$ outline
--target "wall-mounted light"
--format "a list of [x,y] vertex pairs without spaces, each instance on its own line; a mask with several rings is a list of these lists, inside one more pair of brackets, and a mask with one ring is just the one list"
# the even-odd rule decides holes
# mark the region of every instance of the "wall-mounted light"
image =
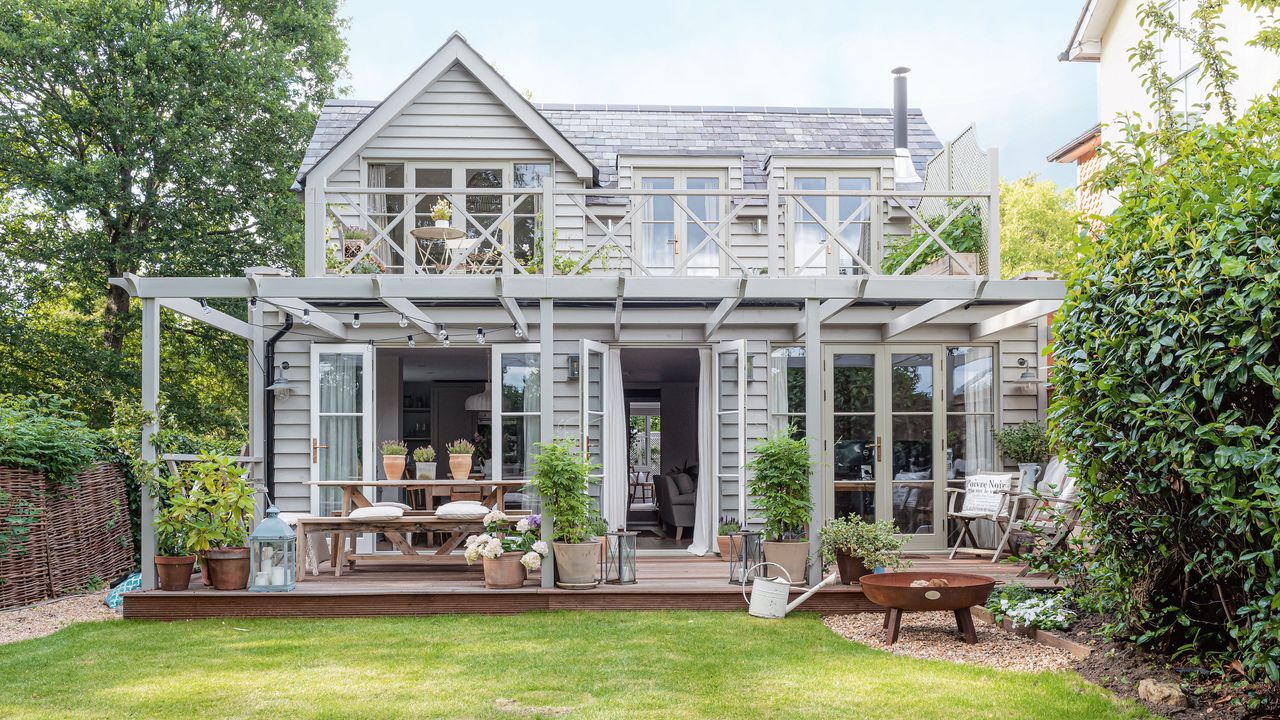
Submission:
[[1036,369],[1032,368],[1026,358],[1020,357],[1017,361],[1018,366],[1024,368],[1015,384],[1019,387],[1029,392],[1034,392],[1037,387],[1046,383],[1038,377],[1038,373]]
[[753,232],[756,234],[764,234],[765,230],[764,225],[764,220],[757,218],[752,222]]
[[352,328],[358,328],[362,325],[359,312],[353,315],[352,323],[351,324]]
[[580,356],[577,354],[570,354],[568,357],[568,378],[571,380],[579,379],[580,375]]
[[290,364],[286,361],[280,363],[279,370],[275,380],[266,389],[274,392],[277,397],[284,397],[290,395],[293,390],[293,386],[285,375],[284,372],[290,368]]

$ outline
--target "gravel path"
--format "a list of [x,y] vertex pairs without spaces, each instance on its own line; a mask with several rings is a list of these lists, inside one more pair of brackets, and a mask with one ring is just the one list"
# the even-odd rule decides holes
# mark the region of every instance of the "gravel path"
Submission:
[[48,635],[75,622],[119,620],[119,614],[102,603],[107,591],[100,591],[83,595],[71,596],[34,605],[0,612],[0,645]]
[[922,612],[903,614],[898,642],[890,647],[884,640],[884,613],[865,613],[825,616],[824,623],[836,633],[850,640],[897,655],[979,665],[1005,670],[1037,671],[1069,669],[1074,659],[1065,651],[1044,646],[1023,637],[975,620],[978,642],[975,646],[964,643],[956,626],[954,615],[949,612]]

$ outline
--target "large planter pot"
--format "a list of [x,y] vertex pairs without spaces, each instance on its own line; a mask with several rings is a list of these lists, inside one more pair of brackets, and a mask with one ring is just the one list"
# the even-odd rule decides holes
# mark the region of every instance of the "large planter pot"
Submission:
[[387,480],[392,481],[400,480],[403,476],[406,464],[406,457],[402,455],[383,455],[383,466]]
[[466,480],[469,476],[472,465],[472,454],[449,454],[449,466],[453,480]]
[[863,575],[870,574],[872,570],[867,568],[862,558],[851,555],[846,552],[837,550],[836,555],[836,562],[841,584],[848,585],[857,582]]
[[154,557],[158,585],[161,590],[170,591],[178,591],[187,590],[194,570],[195,556],[158,556]]
[[731,540],[730,536],[725,535],[717,536],[717,545],[720,559],[727,562],[732,560],[730,553],[731,553]]
[[553,543],[555,561],[556,583],[558,587],[570,589],[585,589],[597,586],[597,571],[599,567],[601,548],[601,543],[594,540],[586,543]]
[[237,548],[213,548],[201,554],[201,564],[206,576],[206,582],[216,590],[242,590],[247,587],[251,571],[249,547]]
[[520,562],[521,554],[516,552],[508,552],[497,558],[483,558],[484,579],[485,587],[492,589],[510,589],[522,587],[528,575],[526,569]]
[[[808,541],[765,541],[763,545],[765,561],[779,565],[785,570],[793,585],[804,585],[807,581],[806,574],[809,545]],[[765,570],[770,571],[770,567]]]
[[432,462],[419,462],[415,463],[415,479],[424,480],[434,480],[436,477],[436,464],[433,460]]

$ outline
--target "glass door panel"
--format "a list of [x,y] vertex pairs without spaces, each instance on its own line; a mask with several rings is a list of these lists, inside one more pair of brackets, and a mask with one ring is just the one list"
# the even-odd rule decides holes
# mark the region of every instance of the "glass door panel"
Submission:
[[[684,252],[693,253],[686,268],[687,275],[718,275],[720,271],[720,249],[714,239],[709,239],[708,235],[694,219],[700,220],[707,227],[718,231],[717,225],[720,220],[721,198],[715,196],[695,195],[684,198],[692,214],[685,222],[685,247]],[[720,179],[715,177],[688,177],[686,183],[686,190],[720,190]]]
[[836,517],[855,515],[869,521],[876,520],[877,480],[877,467],[880,450],[876,415],[877,355],[873,353],[833,353],[829,359],[832,394],[833,461]]
[[[608,356],[608,347],[598,342],[580,340],[580,447],[586,459],[594,468],[588,472],[590,486],[587,491],[592,494],[596,510],[600,512],[612,530],[624,526],[626,521],[626,506],[616,507],[614,493],[620,493],[617,498],[625,496],[626,488],[606,487],[605,420],[606,415],[605,394],[605,363]],[[623,517],[610,517],[619,514]]]
[[[792,230],[793,237],[791,259],[797,274],[816,275],[826,274],[826,258],[819,252],[827,235],[821,223],[827,219],[827,197],[819,195],[800,197],[803,203],[796,201],[793,215],[794,219]],[[822,191],[827,189],[826,177],[798,177],[793,179],[793,190],[815,190]],[[806,210],[805,205],[813,211]]]
[[938,352],[891,352],[890,447],[891,461],[890,516],[898,530],[917,537],[917,545],[927,544],[929,540],[918,536],[937,535],[936,499],[940,494],[936,435],[939,416],[935,391],[935,368]]
[[[869,198],[852,196],[833,198],[837,205],[838,224],[848,223],[840,232],[841,240],[847,247],[855,251],[864,263],[871,264],[871,218]],[[838,254],[839,262],[838,273],[847,275],[864,274],[866,269],[841,246]],[[871,177],[838,177],[837,189],[843,191],[869,191],[871,187]]]
[[[492,356],[494,384],[492,403],[493,426],[497,441],[493,443],[494,480],[529,480],[531,473],[531,464],[536,445],[541,441],[541,376],[540,355],[537,344],[494,345]],[[507,507],[535,510],[537,504],[529,489],[520,489],[517,493],[508,488]]]
[[[372,407],[371,354],[365,345],[328,344],[312,344],[311,379],[316,395],[312,407],[311,425],[313,429],[311,461],[311,476],[313,481],[356,481],[373,479],[373,461],[369,446],[372,433],[372,415],[367,411]],[[312,486],[312,510],[314,514],[327,515],[341,510],[342,489],[334,486]],[[368,496],[373,490],[365,487],[364,491]]]
[[[670,273],[675,268],[675,244],[676,240],[675,203],[669,195],[651,195],[642,212],[642,239],[641,258],[644,264],[652,273]],[[646,177],[641,180],[641,190],[675,190],[675,177]]]

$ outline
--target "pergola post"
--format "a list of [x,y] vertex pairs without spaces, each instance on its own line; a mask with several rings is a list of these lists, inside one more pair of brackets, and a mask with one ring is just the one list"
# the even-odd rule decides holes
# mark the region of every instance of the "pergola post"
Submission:
[[[539,436],[541,442],[548,442],[553,439],[554,425],[554,302],[551,298],[541,298],[539,304],[540,375],[540,427]],[[554,566],[554,553],[545,559],[541,572],[541,587],[546,588],[554,588],[555,571]],[[554,519],[548,512],[546,506],[541,506],[541,539],[549,544],[551,543]],[[501,378],[493,378],[497,385],[496,392],[501,392]],[[502,428],[496,428],[495,432],[500,433]]]
[[821,300],[808,297],[805,301],[805,403],[806,435],[809,439],[809,455],[811,464],[810,489],[812,504],[809,539],[812,562],[808,580],[811,585],[821,580],[820,547],[818,532],[830,513],[823,481],[821,444],[822,432],[822,384],[821,315]]
[[[152,439],[159,430],[158,415],[158,406],[160,375],[160,302],[152,298],[143,298],[142,303],[142,348],[141,381],[142,407],[150,419],[142,425],[141,440],[141,458],[149,474],[158,455]],[[151,590],[156,588],[156,575],[154,559],[157,547],[154,523],[156,507],[150,476],[141,479],[141,514],[140,523],[141,545],[140,557],[142,581],[141,590]]]

